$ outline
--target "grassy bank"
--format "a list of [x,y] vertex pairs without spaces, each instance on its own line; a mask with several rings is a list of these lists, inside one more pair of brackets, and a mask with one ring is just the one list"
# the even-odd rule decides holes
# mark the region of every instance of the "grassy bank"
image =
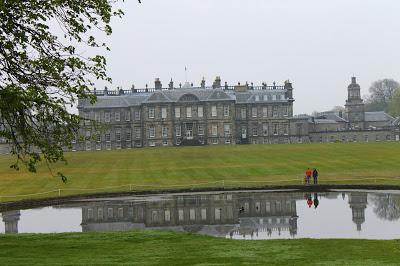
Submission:
[[125,263],[131,265],[288,265],[381,265],[387,264],[397,265],[400,254],[400,241],[336,240],[319,240],[313,239],[253,241],[230,240],[180,233],[156,231],[134,231],[121,233],[95,233],[46,235],[6,235],[0,236],[0,256],[2,265],[79,265],[115,265]]
[[[62,195],[95,192],[88,189],[107,187],[107,189],[95,191],[100,192],[106,191],[164,189],[171,188],[219,186],[246,186],[300,184],[306,167],[317,167],[320,171],[320,183],[361,184],[400,184],[400,143],[341,143],[319,144],[263,145],[208,146],[200,147],[145,148],[128,150],[67,153],[68,165],[57,164],[54,168],[54,172],[61,171],[69,177],[68,184],[62,184],[59,179],[53,177],[45,166],[40,166],[38,173],[34,174],[22,170],[18,172],[8,168],[14,160],[8,156],[0,156],[0,196],[36,193],[54,190],[52,193],[35,196],[39,197],[54,196],[58,195],[57,189],[62,188]],[[1,201],[21,199],[21,198],[0,198]],[[134,184],[140,186],[128,186]],[[24,196],[28,198],[34,196]]]

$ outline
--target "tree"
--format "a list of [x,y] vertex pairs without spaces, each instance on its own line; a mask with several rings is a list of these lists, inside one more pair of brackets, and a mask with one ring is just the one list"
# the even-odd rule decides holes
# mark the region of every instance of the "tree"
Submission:
[[389,114],[390,114],[395,117],[400,116],[400,89],[397,89],[393,95],[393,96],[389,104],[388,109]]
[[377,194],[372,197],[372,201],[374,205],[373,212],[380,218],[384,220],[394,221],[400,219],[400,197],[399,195],[387,194]]
[[370,95],[366,100],[366,106],[365,104],[366,111],[388,111],[388,107],[393,97],[395,91],[400,88],[400,84],[396,81],[392,79],[385,79],[379,80],[374,82],[369,89]]
[[[80,54],[77,47],[89,48],[103,51],[108,48],[105,43],[98,43],[93,35],[97,32],[103,32],[108,35],[112,33],[110,22],[112,17],[124,15],[121,10],[113,8],[115,0],[71,0],[67,1],[59,0],[1,0],[0,5],[0,137],[6,139],[11,147],[11,152],[16,158],[16,162],[11,167],[18,169],[21,163],[31,171],[35,171],[38,161],[44,161],[48,164],[65,160],[63,153],[63,147],[69,147],[72,140],[77,132],[81,121],[80,117],[67,111],[67,107],[76,106],[78,98],[87,99],[93,103],[96,99],[89,91],[95,79],[110,81],[106,73],[106,59],[103,55],[87,56]],[[54,30],[54,25],[60,28],[60,31]]]

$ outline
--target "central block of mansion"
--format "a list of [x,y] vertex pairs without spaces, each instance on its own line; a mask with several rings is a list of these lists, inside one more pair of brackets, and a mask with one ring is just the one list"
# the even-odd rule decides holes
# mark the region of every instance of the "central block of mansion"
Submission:
[[394,118],[383,112],[365,112],[363,102],[360,96],[360,87],[354,78],[349,86],[345,113],[326,112],[314,117],[305,115],[293,117],[293,88],[290,82],[286,81],[283,86],[267,86],[264,82],[260,87],[250,84],[231,86],[221,84],[221,80],[218,76],[211,87],[206,87],[203,79],[200,87],[193,87],[193,84],[186,83],[176,88],[171,80],[167,88],[163,87],[159,79],[156,79],[154,88],[123,90],[109,91],[108,89],[92,91],[97,95],[97,102],[92,105],[88,100],[79,100],[78,108],[80,116],[106,124],[105,130],[97,131],[92,127],[90,122],[83,122],[80,134],[88,137],[95,136],[92,140],[78,141],[73,142],[73,150],[104,150],[151,146],[170,146],[220,144],[258,144],[316,142],[355,141],[399,141],[400,118]]

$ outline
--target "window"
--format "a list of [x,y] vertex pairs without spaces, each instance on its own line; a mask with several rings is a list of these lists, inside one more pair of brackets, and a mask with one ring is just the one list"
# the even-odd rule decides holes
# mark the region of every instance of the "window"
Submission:
[[390,141],[391,139],[391,135],[387,135],[386,138],[387,141]]
[[203,117],[203,106],[198,106],[198,117]]
[[283,94],[279,95],[281,96],[281,100],[285,100],[285,95]]
[[212,140],[212,144],[218,144],[218,138],[213,138]]
[[366,136],[365,134],[364,138],[365,142],[368,142],[369,139],[367,134]]
[[263,100],[266,101],[268,100],[268,96],[267,95],[263,95]]
[[220,220],[221,218],[221,208],[215,208],[215,220]]
[[184,219],[184,213],[183,209],[179,209],[178,212],[178,219],[179,221],[183,221]]
[[91,119],[90,118],[90,114],[87,112],[85,113],[84,114],[84,121],[85,119],[84,123],[87,125],[91,122],[87,120]]
[[134,132],[135,136],[134,136],[136,139],[140,139],[141,137],[141,131],[140,127],[134,127]]
[[268,136],[268,125],[269,124],[265,123],[263,125],[263,136]]
[[381,140],[379,139],[379,135],[376,135],[376,141],[377,141]]
[[155,141],[149,141],[149,146],[151,147],[155,147]]
[[137,121],[141,120],[140,119],[140,111],[138,110],[134,112],[134,119]]
[[263,117],[268,117],[268,107],[264,106],[262,109],[262,113]]
[[120,112],[115,112],[115,121],[120,121]]
[[195,219],[195,209],[190,209],[189,214],[189,219],[192,221],[196,220]]
[[96,112],[94,113],[95,117],[95,121],[97,122],[100,122],[100,113]]
[[120,142],[121,140],[121,131],[120,130],[116,130],[115,136],[116,140],[116,141]]
[[125,121],[130,121],[130,111],[126,111],[125,114]]
[[223,111],[224,109],[224,116],[227,117],[229,116],[229,112],[230,110],[228,105],[225,105]]
[[100,132],[96,132],[96,140],[97,142],[101,142],[101,136]]
[[257,127],[254,127],[252,130],[253,137],[254,136],[258,136],[258,132]]
[[180,137],[181,135],[181,125],[176,125],[175,128],[175,133],[177,137]]
[[180,118],[180,107],[175,107],[175,116],[176,118]]
[[198,125],[198,135],[204,135],[204,125]]
[[162,119],[166,119],[167,117],[167,108],[166,107],[162,107],[161,109],[161,113]]
[[113,218],[113,208],[108,208],[107,213],[108,218]]
[[288,106],[283,106],[283,114],[284,116],[288,116]]
[[211,135],[213,136],[217,136],[218,134],[218,129],[216,124],[213,124],[211,128]]
[[123,218],[123,208],[118,208],[118,216],[119,218]]
[[91,150],[91,142],[89,141],[86,142],[86,147],[84,148],[88,151]]
[[97,212],[97,218],[99,219],[103,219],[103,209],[99,208]]
[[207,219],[207,210],[203,208],[202,210],[201,208],[201,218],[203,221]]
[[155,116],[155,108],[153,107],[149,107],[148,112],[148,117],[150,118],[154,118]]
[[88,219],[93,219],[93,210],[94,209],[90,208],[88,210]]
[[273,133],[274,135],[278,135],[278,124],[273,124]]
[[275,95],[272,95],[272,98],[274,102],[277,98],[277,95],[273,94]]
[[130,129],[128,132],[127,130],[125,137],[126,141],[131,141],[131,134]]
[[242,119],[246,119],[246,108],[241,108],[241,117]]
[[168,140],[167,139],[163,139],[162,142],[163,146],[167,146],[168,144]]
[[273,106],[273,117],[277,117],[278,115],[278,107],[277,106]]
[[258,95],[255,96],[255,101],[259,101],[260,100],[260,96]]
[[106,150],[111,150],[111,143],[110,142],[106,142]]
[[162,137],[168,137],[168,128],[164,126],[162,128]]
[[97,142],[95,146],[96,150],[101,150],[101,143],[99,142]]
[[224,124],[224,136],[226,137],[230,137],[231,132],[230,128],[230,124]]
[[211,115],[212,117],[216,117],[217,115],[217,108],[214,104],[212,107],[211,105]]
[[283,127],[283,131],[284,135],[288,135],[289,127],[289,125],[288,124],[284,124]]
[[118,142],[116,144],[116,149],[121,149],[121,144],[122,143]]
[[155,136],[155,127],[153,126],[151,127],[149,127],[149,136],[150,138],[154,138]]
[[105,133],[105,140],[106,142],[110,142],[111,140],[111,136],[110,132],[106,132],[108,133]]
[[191,118],[192,116],[192,107],[186,107],[186,116],[187,118]]
[[170,212],[170,210],[165,210],[164,215],[166,223],[167,222],[169,222],[171,217]]
[[110,122],[110,112],[106,112],[104,113],[105,117],[105,122]]
[[252,107],[252,117],[257,117],[257,107]]

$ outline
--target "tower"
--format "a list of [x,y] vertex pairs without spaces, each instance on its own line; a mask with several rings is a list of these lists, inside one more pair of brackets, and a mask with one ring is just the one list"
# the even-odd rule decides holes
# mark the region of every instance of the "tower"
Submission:
[[5,224],[5,232],[6,234],[11,233],[18,233],[18,222],[20,218],[20,211],[18,210],[14,210],[16,211],[10,211],[4,212],[2,213],[3,221]]
[[350,85],[348,87],[348,98],[345,105],[347,118],[348,119],[350,128],[358,128],[363,129],[364,127],[365,115],[365,109],[363,101],[360,94],[360,86],[356,81],[356,77],[352,77],[352,81]]
[[365,221],[365,210],[367,206],[367,193],[363,192],[351,192],[349,195],[349,203],[350,207],[352,210],[352,221],[356,224],[357,230],[357,231],[361,231],[361,226]]

